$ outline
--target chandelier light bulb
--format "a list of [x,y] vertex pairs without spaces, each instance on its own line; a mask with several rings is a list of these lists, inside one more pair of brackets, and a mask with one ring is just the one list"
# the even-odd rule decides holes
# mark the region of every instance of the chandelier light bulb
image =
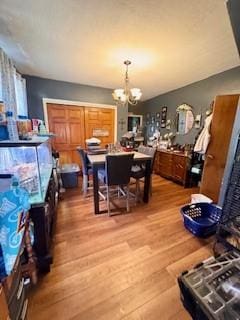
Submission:
[[129,89],[129,82],[128,71],[128,67],[131,63],[131,61],[127,60],[123,62],[126,66],[125,77],[124,81],[125,79],[124,88],[126,89],[115,89],[112,94],[114,100],[120,102],[124,104],[128,103],[132,105],[136,105],[139,100],[141,99],[142,93],[140,89],[139,88],[135,88]]

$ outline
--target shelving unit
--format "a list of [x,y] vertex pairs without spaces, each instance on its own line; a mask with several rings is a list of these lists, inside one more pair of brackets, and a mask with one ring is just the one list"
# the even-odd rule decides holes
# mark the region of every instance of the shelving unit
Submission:
[[53,177],[53,163],[51,145],[48,137],[36,137],[32,140],[26,141],[0,141],[0,174],[12,174],[18,177],[20,185],[25,186],[29,193],[31,208],[29,212],[31,221],[33,222],[34,238],[33,247],[37,257],[37,266],[40,272],[50,272],[50,266],[53,260],[51,250],[52,229],[55,222],[56,210],[58,194],[58,186],[55,179]]

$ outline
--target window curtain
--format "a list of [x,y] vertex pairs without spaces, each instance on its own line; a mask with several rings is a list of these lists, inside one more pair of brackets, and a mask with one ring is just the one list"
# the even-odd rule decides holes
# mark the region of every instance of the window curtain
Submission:
[[5,107],[5,111],[12,111],[15,118],[18,115],[27,115],[27,108],[26,89],[26,85],[25,81],[17,71],[11,59],[9,58],[0,47],[0,100],[4,102]]
[[15,72],[15,78],[14,76],[15,86],[16,102],[17,110],[17,114],[27,116],[27,106],[26,87],[26,80],[23,78],[21,76],[18,72]]

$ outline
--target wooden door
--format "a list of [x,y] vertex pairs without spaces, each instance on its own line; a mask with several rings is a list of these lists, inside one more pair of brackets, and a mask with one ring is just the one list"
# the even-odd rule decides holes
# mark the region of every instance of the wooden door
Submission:
[[114,111],[113,109],[85,107],[85,135],[86,139],[93,137],[95,137],[101,140],[101,145],[103,148],[106,144],[110,143],[114,143]]
[[80,145],[84,146],[85,141],[84,118],[84,108],[77,106],[62,105],[56,104],[47,104],[48,119],[49,127],[50,132],[56,133],[56,137],[53,140],[53,147],[60,152],[60,160],[61,164],[68,163],[80,163],[79,156],[75,148]]
[[214,200],[217,203],[220,190],[225,166],[226,162],[231,135],[239,98],[239,95],[226,95],[224,96],[217,96],[215,99],[213,113],[213,117],[211,125],[211,138],[206,155],[206,156],[201,184],[200,192]]

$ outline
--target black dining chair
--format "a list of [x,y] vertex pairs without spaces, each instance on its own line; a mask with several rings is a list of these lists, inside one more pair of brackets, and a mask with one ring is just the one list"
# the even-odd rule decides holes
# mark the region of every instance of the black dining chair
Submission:
[[[133,160],[134,154],[117,154],[113,155],[107,155],[105,163],[105,169],[100,169],[98,172],[98,177],[101,182],[105,185],[106,189],[106,196],[108,215],[111,216],[110,203],[112,198],[111,195],[115,196],[117,190],[118,197],[120,194],[125,197],[126,201],[126,209],[128,213],[130,209],[129,206],[129,186],[131,171]],[[113,190],[113,193],[111,193],[111,187],[118,187]]]
[[[139,201],[140,191],[140,182],[144,182],[142,180],[145,176],[145,163],[143,162],[133,166],[131,170],[131,178],[135,179],[136,189],[135,193],[136,201],[137,202]],[[151,169],[150,167],[151,172],[150,185],[150,189],[149,191],[151,196],[152,194],[152,173],[155,159],[156,153],[156,148],[144,146],[142,144],[140,147],[139,145],[138,152],[139,152],[143,154],[148,155],[151,157]]]
[[91,165],[88,160],[87,156],[87,152],[80,146],[76,148],[79,154],[82,166],[83,182],[82,186],[82,190],[85,197],[87,194],[88,190],[92,189],[92,186],[90,186],[90,175],[91,177],[93,173]]

